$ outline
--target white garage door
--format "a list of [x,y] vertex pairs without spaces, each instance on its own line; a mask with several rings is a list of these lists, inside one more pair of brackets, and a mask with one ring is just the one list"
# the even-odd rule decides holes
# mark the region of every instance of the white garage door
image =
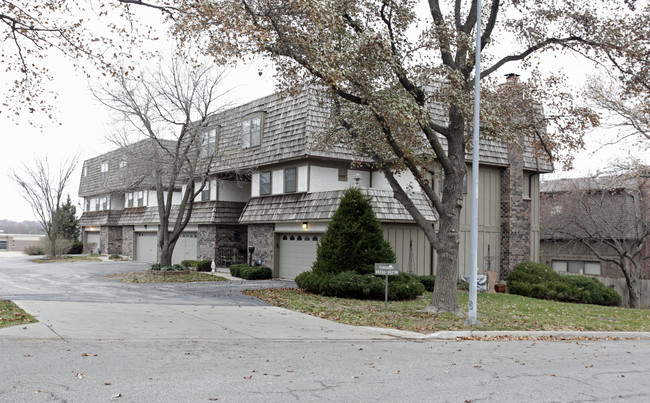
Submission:
[[[98,232],[87,232],[87,243],[89,251],[89,253],[99,253],[100,249],[100,233]],[[95,245],[90,245],[93,244]]]
[[153,232],[149,232],[145,233],[136,233],[135,260],[142,262],[155,263],[157,260],[157,233]]
[[[157,233],[152,232],[146,233],[137,233],[136,240],[136,255],[135,259],[142,262],[155,263],[157,260]],[[197,233],[182,233],[177,242],[172,257],[172,264],[177,264],[184,260],[195,260],[197,257]]]
[[299,274],[305,271],[311,270],[312,265],[316,258],[317,244],[323,234],[279,234],[280,241],[279,244],[279,278],[293,279]]
[[177,264],[184,260],[197,260],[197,233],[182,233],[175,246],[172,256],[172,264]]

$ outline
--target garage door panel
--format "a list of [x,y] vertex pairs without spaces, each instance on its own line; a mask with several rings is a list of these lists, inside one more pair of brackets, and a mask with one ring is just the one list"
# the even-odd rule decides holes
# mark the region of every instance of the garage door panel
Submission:
[[135,260],[142,262],[153,263],[157,262],[157,234],[153,232],[151,233],[136,233],[136,247]]
[[279,277],[283,278],[292,279],[302,272],[310,270],[316,259],[317,244],[320,239],[321,234],[279,234],[280,255],[279,262]]
[[196,233],[183,233],[179,238],[176,243],[175,248],[172,255],[172,264],[180,264],[184,260],[197,260],[197,250],[198,246]]
[[[87,244],[89,249],[89,253],[99,253],[100,249],[100,233],[98,232],[88,232],[87,235]],[[91,251],[90,246],[94,243],[95,244]]]

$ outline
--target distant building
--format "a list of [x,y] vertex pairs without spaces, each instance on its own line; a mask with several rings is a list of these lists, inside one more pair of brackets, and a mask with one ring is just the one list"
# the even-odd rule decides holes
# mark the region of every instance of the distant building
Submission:
[[0,230],[0,254],[4,251],[22,251],[31,246],[43,246],[46,239],[46,235],[22,234],[7,234]]

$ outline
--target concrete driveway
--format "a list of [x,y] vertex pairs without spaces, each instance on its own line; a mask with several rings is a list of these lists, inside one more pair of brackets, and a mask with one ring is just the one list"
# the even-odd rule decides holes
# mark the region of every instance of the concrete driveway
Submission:
[[293,282],[277,280],[155,284],[128,284],[106,278],[107,274],[147,269],[147,264],[132,262],[88,262],[39,264],[30,262],[30,256],[0,258],[0,299],[12,300],[40,321],[36,324],[0,329],[0,339],[119,340],[196,340],[217,341],[240,340],[388,340],[398,338],[419,338],[419,334],[401,331],[348,326],[271,306],[263,302],[240,293],[242,289],[261,288],[282,288],[295,286]]

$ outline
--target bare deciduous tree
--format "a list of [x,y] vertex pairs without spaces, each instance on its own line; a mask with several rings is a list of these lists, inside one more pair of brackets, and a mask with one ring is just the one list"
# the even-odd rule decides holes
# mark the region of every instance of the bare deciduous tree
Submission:
[[639,307],[639,293],[638,282],[646,260],[650,258],[647,254],[647,244],[650,240],[650,203],[648,199],[650,187],[650,170],[645,166],[637,166],[625,173],[611,176],[597,176],[563,181],[561,187],[550,191],[542,196],[541,221],[545,238],[553,239],[567,246],[574,244],[582,245],[602,261],[612,263],[618,267],[625,278],[628,292],[630,307],[635,308]]
[[605,115],[603,126],[621,130],[609,143],[616,143],[631,138],[637,140],[642,148],[650,148],[650,96],[646,95],[626,92],[623,85],[599,75],[590,79],[587,84],[585,95],[594,105],[600,111]]
[[60,251],[56,244],[60,234],[61,210],[65,188],[77,164],[77,157],[62,162],[56,176],[51,170],[47,159],[35,158],[33,167],[23,164],[24,174],[12,172],[12,177],[16,184],[21,188],[23,197],[27,201],[45,232],[50,244],[50,254],[55,257]]
[[[218,156],[215,130],[210,130],[212,116],[224,106],[220,98],[226,93],[220,89],[225,75],[224,71],[209,67],[203,67],[175,58],[169,63],[161,62],[158,71],[144,72],[135,77],[120,76],[113,88],[104,87],[94,92],[97,99],[114,112],[124,125],[124,131],[114,135],[112,140],[123,147],[128,152],[135,137],[150,139],[153,143],[144,154],[140,148],[131,160],[140,165],[138,171],[151,178],[156,191],[159,221],[157,246],[160,264],[167,266],[171,264],[172,254],[178,239],[190,220],[197,196],[201,194],[208,180],[212,163]],[[180,188],[183,192],[179,204],[173,201],[174,191]],[[143,177],[134,182],[145,183],[147,179]]]

